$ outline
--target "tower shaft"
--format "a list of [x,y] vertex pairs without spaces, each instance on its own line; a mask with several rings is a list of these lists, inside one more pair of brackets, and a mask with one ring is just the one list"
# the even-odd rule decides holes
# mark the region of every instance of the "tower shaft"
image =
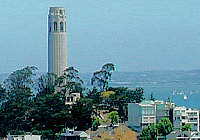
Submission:
[[58,77],[62,75],[67,66],[67,61],[66,36],[66,18],[65,9],[62,7],[50,7],[49,11],[48,20],[48,73],[53,73],[57,75]]

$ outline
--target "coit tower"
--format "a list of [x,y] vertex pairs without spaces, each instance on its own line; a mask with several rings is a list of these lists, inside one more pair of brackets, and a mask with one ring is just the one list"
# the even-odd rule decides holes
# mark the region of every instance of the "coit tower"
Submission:
[[48,21],[48,73],[53,73],[57,75],[58,77],[62,75],[67,66],[67,61],[66,36],[66,18],[65,9],[62,7],[51,7],[49,8]]

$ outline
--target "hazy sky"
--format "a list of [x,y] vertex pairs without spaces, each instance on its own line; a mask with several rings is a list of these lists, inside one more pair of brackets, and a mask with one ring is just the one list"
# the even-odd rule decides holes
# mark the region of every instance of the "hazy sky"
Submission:
[[158,70],[172,70],[200,69],[200,0],[0,0],[0,72],[10,72],[28,65],[34,65],[38,66],[39,70],[43,72],[47,71],[47,15],[49,6],[61,6],[66,8],[67,18],[67,36],[68,58],[68,65],[76,67],[81,72],[92,72],[99,69],[105,62],[114,62],[118,71],[135,71]]

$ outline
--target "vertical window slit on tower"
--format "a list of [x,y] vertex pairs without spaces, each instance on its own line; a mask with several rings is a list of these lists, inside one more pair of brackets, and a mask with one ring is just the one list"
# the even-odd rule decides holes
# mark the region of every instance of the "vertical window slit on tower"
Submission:
[[57,22],[54,22],[54,30],[56,33],[57,29]]
[[65,33],[66,31],[66,21],[65,23]]
[[63,32],[63,22],[60,22],[60,31]]

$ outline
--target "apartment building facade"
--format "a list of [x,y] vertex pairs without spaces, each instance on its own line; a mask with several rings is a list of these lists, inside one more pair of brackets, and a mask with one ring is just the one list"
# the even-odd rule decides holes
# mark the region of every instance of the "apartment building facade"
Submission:
[[151,124],[156,124],[156,105],[152,102],[154,101],[144,101],[140,103],[129,103],[128,106],[128,122],[127,122],[130,127],[134,128],[134,129],[139,131],[143,129],[142,128]]
[[176,131],[180,131],[182,127],[186,124],[190,124],[191,128],[191,131],[199,131],[199,110],[189,108],[188,110],[186,107],[175,107],[173,113],[173,120],[174,130]]
[[186,107],[179,107],[175,106],[175,104],[171,102],[167,102],[158,100],[154,101],[149,101],[145,100],[140,103],[129,103],[128,106],[128,120],[127,124],[131,127],[139,131],[143,129],[142,128],[149,125],[150,124],[156,124],[160,119],[165,118],[169,118],[172,123],[174,127],[174,131],[181,131],[182,127],[186,124],[190,124],[191,128],[191,131],[199,132],[199,110],[195,109],[190,109],[192,108],[187,109]]
[[157,122],[163,118],[169,118],[172,123],[173,121],[173,116],[172,118],[173,114],[172,116],[173,112],[173,108],[175,107],[175,103],[174,103],[170,101],[166,102],[168,101],[156,100],[155,99],[154,103],[156,106],[156,120]]

